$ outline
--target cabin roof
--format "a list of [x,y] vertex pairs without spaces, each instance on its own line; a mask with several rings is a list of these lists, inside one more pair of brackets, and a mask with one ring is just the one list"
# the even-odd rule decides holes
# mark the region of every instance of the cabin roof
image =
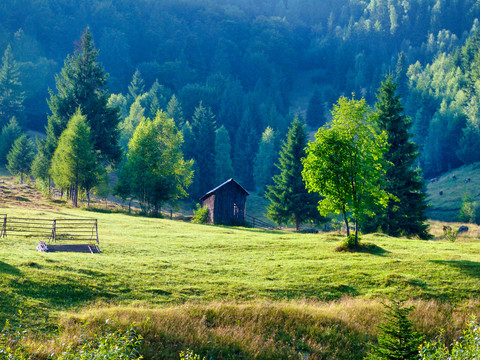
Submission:
[[238,186],[247,196],[250,195],[248,191],[244,188],[237,182],[232,178],[229,179],[215,188],[211,190],[201,197],[200,200],[202,201],[204,200],[213,194],[221,188],[228,184],[232,182]]

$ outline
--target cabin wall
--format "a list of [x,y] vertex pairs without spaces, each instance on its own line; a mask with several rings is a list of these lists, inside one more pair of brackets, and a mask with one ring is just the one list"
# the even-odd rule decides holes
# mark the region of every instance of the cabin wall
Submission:
[[203,199],[202,207],[205,207],[205,205],[208,209],[208,223],[214,223],[215,204],[215,200],[216,196],[217,195],[213,194],[207,198],[204,201]]
[[232,183],[217,190],[215,200],[214,209],[215,207],[214,218],[214,223],[219,224],[231,224],[235,222],[240,222],[245,220],[246,200],[246,195],[239,187]]

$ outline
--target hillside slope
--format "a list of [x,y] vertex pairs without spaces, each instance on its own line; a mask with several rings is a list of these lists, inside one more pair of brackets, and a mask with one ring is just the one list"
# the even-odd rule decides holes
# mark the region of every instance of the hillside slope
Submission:
[[462,199],[467,192],[478,201],[480,201],[480,162],[475,164],[464,166],[444,174],[437,179],[431,179],[427,185],[428,201],[431,206],[428,213],[429,218],[444,221],[458,221],[459,217],[459,213],[462,203]]

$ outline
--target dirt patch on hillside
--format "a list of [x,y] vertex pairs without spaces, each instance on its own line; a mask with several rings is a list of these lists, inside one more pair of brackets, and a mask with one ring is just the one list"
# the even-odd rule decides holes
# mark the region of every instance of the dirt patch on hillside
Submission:
[[0,207],[6,208],[11,207],[17,207],[33,209],[57,210],[57,207],[53,205],[49,199],[36,189],[35,184],[22,184],[16,183],[15,178],[11,177],[2,177],[0,180]]

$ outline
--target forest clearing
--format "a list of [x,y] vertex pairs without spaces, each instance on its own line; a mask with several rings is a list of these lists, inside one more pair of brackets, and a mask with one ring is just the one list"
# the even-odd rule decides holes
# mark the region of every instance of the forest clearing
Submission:
[[[16,217],[49,218],[98,218],[101,254],[41,253],[36,250],[36,240],[6,237],[0,240],[0,323],[9,320],[27,327],[27,338],[40,359],[50,352],[61,351],[63,342],[75,342],[87,322],[87,331],[101,332],[107,319],[115,319],[112,326],[126,329],[134,323],[138,332],[146,339],[143,350],[148,358],[170,358],[188,348],[219,358],[286,358],[302,350],[312,358],[359,359],[367,352],[367,343],[373,341],[378,331],[375,326],[382,320],[382,302],[392,298],[404,298],[416,306],[413,317],[415,325],[433,339],[443,327],[449,340],[457,336],[471,315],[480,315],[478,299],[480,292],[480,244],[477,239],[480,228],[475,225],[453,243],[442,238],[441,223],[432,223],[433,241],[389,237],[381,234],[366,235],[362,239],[371,246],[368,252],[335,252],[344,235],[336,233],[304,234],[287,231],[266,231],[254,229],[204,225],[117,213],[92,212],[54,203],[45,198],[41,201],[19,203],[3,200],[0,212]],[[18,185],[16,197],[22,197],[21,187],[29,191],[29,185]]]

